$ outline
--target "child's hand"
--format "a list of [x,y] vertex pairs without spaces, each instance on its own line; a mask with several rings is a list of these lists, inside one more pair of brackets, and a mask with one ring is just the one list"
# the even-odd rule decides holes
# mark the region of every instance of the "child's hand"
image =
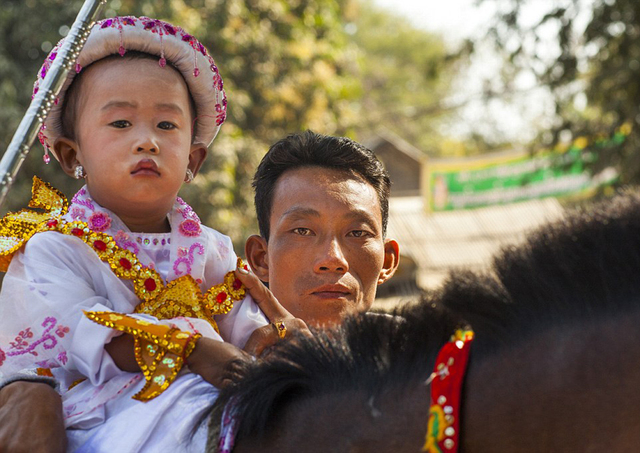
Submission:
[[[268,348],[292,332],[297,332],[312,335],[306,324],[302,319],[296,318],[284,308],[269,289],[260,281],[256,275],[242,268],[238,268],[235,272],[236,276],[240,279],[253,299],[258,305],[272,324],[258,328],[252,333],[244,347],[244,350],[254,356],[258,357],[264,353]],[[279,325],[282,330],[277,329]]]
[[193,351],[187,359],[187,364],[192,372],[198,374],[205,380],[218,388],[222,388],[235,381],[239,377],[243,363],[251,360],[250,356],[245,352],[232,344],[215,340],[208,338],[202,337],[197,340],[196,346]]

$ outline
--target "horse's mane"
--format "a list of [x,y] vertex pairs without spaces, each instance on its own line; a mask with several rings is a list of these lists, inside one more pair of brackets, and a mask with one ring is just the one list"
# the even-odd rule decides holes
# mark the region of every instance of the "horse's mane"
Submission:
[[361,315],[349,319],[336,331],[316,332],[314,338],[300,337],[281,345],[263,361],[247,368],[244,380],[222,390],[214,408],[210,427],[215,433],[223,409],[232,397],[240,422],[238,437],[249,436],[260,440],[285,404],[304,397],[358,390],[375,397],[381,389],[401,388],[418,379],[425,379],[431,371],[438,351],[457,327],[470,323],[476,334],[471,357],[476,359],[506,346],[511,346],[533,334],[550,327],[578,322],[590,322],[640,309],[640,284],[636,283],[640,268],[640,193],[628,192],[607,202],[568,214],[562,221],[545,226],[529,236],[523,244],[505,249],[496,257],[490,270],[482,275],[466,271],[454,272],[439,291],[424,295],[420,303],[403,307],[388,315]]

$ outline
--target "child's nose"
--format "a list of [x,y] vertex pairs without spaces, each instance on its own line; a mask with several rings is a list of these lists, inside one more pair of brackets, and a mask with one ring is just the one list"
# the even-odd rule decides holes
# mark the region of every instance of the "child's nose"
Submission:
[[139,146],[137,149],[138,152],[149,152],[153,154],[155,154],[159,152],[157,146]]
[[155,154],[159,153],[159,145],[155,138],[152,134],[147,133],[145,134],[141,134],[138,141],[135,146],[137,152],[145,152]]

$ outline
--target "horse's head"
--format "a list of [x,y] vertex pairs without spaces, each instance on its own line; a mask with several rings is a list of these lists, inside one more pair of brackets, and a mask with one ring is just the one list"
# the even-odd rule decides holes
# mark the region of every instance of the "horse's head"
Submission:
[[[634,451],[640,443],[640,393],[636,389],[640,381],[640,278],[640,196],[630,193],[595,208],[572,214],[562,221],[539,230],[522,245],[504,250],[487,273],[455,272],[441,290],[424,296],[421,303],[405,307],[388,316],[361,315],[348,320],[338,331],[318,332],[314,338],[296,338],[279,346],[273,354],[249,368],[245,380],[223,391],[214,409],[211,426],[218,427],[224,407],[232,407],[239,421],[236,451],[321,452],[420,451],[424,445],[429,409],[429,380],[439,351],[456,329],[469,323],[476,333],[462,395],[461,451]],[[216,451],[214,438],[209,451]]]

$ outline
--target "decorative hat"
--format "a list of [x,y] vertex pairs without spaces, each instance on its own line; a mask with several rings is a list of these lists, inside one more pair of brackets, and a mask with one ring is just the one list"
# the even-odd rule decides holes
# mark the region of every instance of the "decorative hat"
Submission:
[[[195,137],[194,141],[210,146],[226,116],[227,101],[223,86],[223,82],[213,58],[209,55],[206,48],[194,37],[181,28],[160,20],[144,17],[122,16],[102,20],[95,23],[86,42],[79,55],[74,69],[69,72],[64,84],[39,133],[39,139],[45,149],[44,161],[48,163],[50,159],[48,154],[57,138],[62,135],[62,109],[65,95],[74,78],[82,69],[103,58],[116,54],[124,56],[127,51],[138,51],[159,56],[158,64],[164,68],[168,60],[183,76],[196,107]],[[56,57],[64,38],[50,52],[40,70],[34,85],[34,96],[38,91],[39,87]]]

